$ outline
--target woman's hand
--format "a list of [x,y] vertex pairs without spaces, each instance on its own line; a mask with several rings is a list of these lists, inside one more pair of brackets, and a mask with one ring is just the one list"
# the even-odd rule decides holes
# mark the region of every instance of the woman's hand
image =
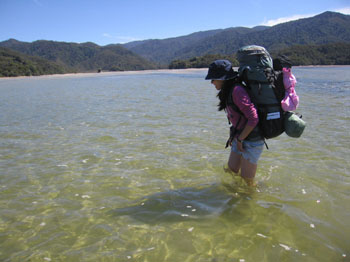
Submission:
[[250,134],[254,128],[254,126],[245,125],[244,129],[242,131],[238,137],[236,138],[237,142],[237,148],[240,152],[244,152],[243,144],[243,140],[248,137],[249,133]]
[[237,148],[240,152],[244,152],[243,143],[243,141],[238,138],[237,139]]

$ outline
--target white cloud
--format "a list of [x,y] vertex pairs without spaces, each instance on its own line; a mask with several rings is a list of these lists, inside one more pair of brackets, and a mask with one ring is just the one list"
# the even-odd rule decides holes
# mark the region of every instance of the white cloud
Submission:
[[108,33],[103,33],[102,37],[107,38],[116,43],[118,43],[123,44],[128,42],[140,40],[141,39],[133,38],[135,37],[125,36],[114,36]]
[[348,15],[350,14],[350,7],[345,7],[343,8],[334,10],[332,11],[337,12]]
[[[266,21],[263,22],[262,25],[271,26],[273,26],[281,23],[285,23],[290,21],[294,21],[299,19],[311,17],[318,15],[316,14],[304,14],[302,15],[294,15],[286,17],[276,18],[278,19],[273,19]],[[332,10],[331,11],[340,13],[345,14],[350,14],[350,7],[344,7],[344,8]]]
[[283,17],[276,19],[268,20],[261,25],[272,26],[282,23],[286,23],[287,22],[310,17],[315,16],[315,14],[308,14],[304,15],[295,15],[287,17]]

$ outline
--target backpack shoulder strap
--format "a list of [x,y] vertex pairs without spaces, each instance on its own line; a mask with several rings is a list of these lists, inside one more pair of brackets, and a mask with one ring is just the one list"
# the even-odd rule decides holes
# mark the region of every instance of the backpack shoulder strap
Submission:
[[[238,85],[234,85],[231,89],[229,93],[229,95],[227,99],[227,106],[228,106],[232,107],[234,111],[235,111],[241,115],[243,115],[243,114],[237,105],[234,103],[233,98],[233,94],[234,90],[237,86]],[[242,87],[246,89],[246,87],[244,85],[240,84]]]
[[[236,126],[239,126],[240,121],[245,117],[243,113],[239,108],[234,102],[232,96],[234,89],[238,85],[236,85],[231,89],[230,94],[228,98],[227,105],[228,106],[230,106],[234,111],[238,113],[240,117],[236,124]],[[263,139],[263,136],[262,136],[258,126],[257,125],[248,137],[247,136],[248,140],[251,139],[258,137]],[[250,97],[250,93],[249,90],[244,84],[240,83],[240,86],[244,88]],[[236,130],[236,132],[240,132],[243,130]],[[230,121],[229,122],[230,124]]]

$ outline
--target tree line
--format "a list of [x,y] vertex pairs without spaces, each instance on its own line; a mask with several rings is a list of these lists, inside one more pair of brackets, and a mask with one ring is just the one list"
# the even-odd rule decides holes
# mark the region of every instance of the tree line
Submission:
[[[271,56],[276,57],[279,55],[286,55],[291,61],[294,66],[311,65],[350,65],[350,43],[331,43],[333,44],[315,45],[296,45],[277,51],[271,52]],[[207,68],[211,62],[217,59],[225,59],[230,60],[234,67],[239,66],[239,63],[236,58],[235,54],[230,55],[212,54],[207,54],[207,55],[196,57],[190,59],[182,60],[178,59],[173,61],[169,64],[169,69],[203,68]]]
[[30,43],[17,41],[14,38],[0,43],[0,76],[23,76],[66,73],[87,72],[110,71],[126,71],[152,69],[159,68],[155,64],[133,53],[129,50],[120,45],[110,45],[102,47],[92,43],[85,43],[84,44],[59,42],[42,40]]

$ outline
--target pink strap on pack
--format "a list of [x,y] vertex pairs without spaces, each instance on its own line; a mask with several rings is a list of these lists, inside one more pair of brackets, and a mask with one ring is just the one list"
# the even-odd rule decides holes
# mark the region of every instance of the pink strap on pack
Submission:
[[297,82],[295,76],[291,73],[291,69],[289,68],[283,68],[283,79],[285,90],[285,96],[283,100],[281,102],[282,109],[285,111],[295,111],[298,106],[299,102],[299,98],[295,91],[295,86]]

